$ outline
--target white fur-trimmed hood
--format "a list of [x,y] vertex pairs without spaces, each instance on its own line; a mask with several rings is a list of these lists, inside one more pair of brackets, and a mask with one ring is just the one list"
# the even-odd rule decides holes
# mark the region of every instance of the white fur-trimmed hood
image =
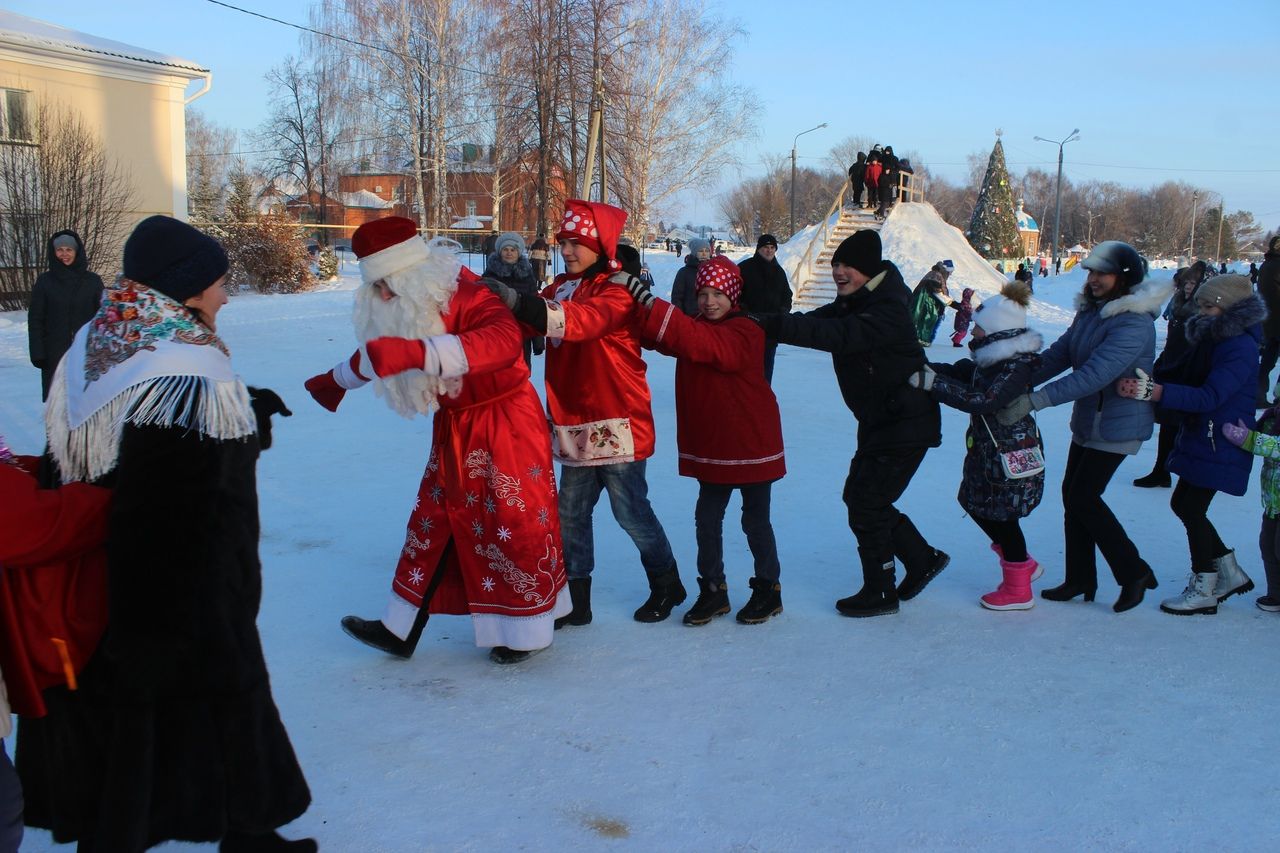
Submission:
[[[1174,291],[1173,283],[1149,279],[1124,296],[1103,303],[1100,312],[1102,318],[1108,318],[1123,313],[1144,313],[1153,317],[1158,316]],[[1095,304],[1085,290],[1075,297],[1075,307],[1077,311],[1083,311]]]
[[1043,337],[1039,331],[1027,329],[1020,334],[1009,338],[992,342],[984,346],[978,347],[973,349],[974,362],[980,367],[986,367],[1024,353],[1039,353],[1043,347]]

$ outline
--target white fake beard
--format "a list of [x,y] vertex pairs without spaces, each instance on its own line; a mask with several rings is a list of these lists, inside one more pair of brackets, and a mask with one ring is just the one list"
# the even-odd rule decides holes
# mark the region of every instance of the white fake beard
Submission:
[[[385,302],[371,284],[362,284],[356,291],[353,321],[357,338],[362,345],[377,337],[424,339],[447,333],[442,316],[448,312],[449,303],[456,288],[460,262],[450,253],[442,251],[438,255],[406,271],[387,276],[384,281],[396,297]],[[395,376],[374,380],[375,394],[384,398],[394,411],[410,419],[417,414],[431,414],[439,407],[438,396],[442,393],[454,398],[461,392],[462,378],[445,380],[418,370],[410,370]],[[369,365],[366,352],[362,363]]]

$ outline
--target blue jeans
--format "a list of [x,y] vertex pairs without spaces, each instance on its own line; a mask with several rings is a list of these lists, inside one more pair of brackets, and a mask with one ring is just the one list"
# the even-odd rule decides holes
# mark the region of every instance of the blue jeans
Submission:
[[594,567],[593,511],[602,490],[607,490],[614,517],[635,543],[647,575],[654,577],[676,570],[676,562],[666,535],[647,498],[646,461],[640,461],[598,466],[562,466],[559,483],[559,515],[564,548],[566,574],[571,579],[589,578]]
[[22,789],[16,772],[4,748],[4,741],[0,739],[0,853],[16,853],[24,834]]
[[771,582],[779,582],[780,570],[775,537],[770,518],[771,482],[737,486],[700,482],[700,490],[695,509],[695,526],[698,549],[697,564],[700,577],[713,583],[725,583],[723,556],[723,522],[727,506],[734,489],[740,490],[742,495],[741,527],[746,535],[749,547],[754,559],[754,573],[756,577]]

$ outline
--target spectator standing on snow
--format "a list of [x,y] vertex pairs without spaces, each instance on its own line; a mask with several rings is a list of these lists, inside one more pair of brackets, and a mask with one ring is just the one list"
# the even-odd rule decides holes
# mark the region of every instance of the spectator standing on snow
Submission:
[[754,560],[751,597],[735,618],[742,624],[760,624],[782,611],[779,559],[770,514],[771,485],[785,474],[781,424],[776,398],[759,370],[765,339],[762,330],[742,313],[737,301],[743,283],[736,265],[721,255],[697,268],[699,315],[688,319],[672,305],[636,288],[632,293],[648,311],[642,334],[646,347],[677,357],[675,387],[680,475],[698,479],[699,491],[695,512],[699,597],[683,618],[685,625],[703,625],[731,610],[723,558],[723,519],[733,490],[742,492],[742,527]]
[[863,206],[862,199],[865,183],[866,162],[867,156],[864,152],[859,151],[856,155],[855,163],[849,168],[848,172],[851,188],[852,200],[851,207],[859,208]]
[[1255,288],[1258,283],[1258,265],[1254,262],[1250,262],[1249,275],[1251,283]]
[[1280,357],[1280,234],[1271,238],[1263,262],[1258,271],[1257,289],[1267,307],[1268,315],[1263,327],[1263,345],[1258,383],[1256,405],[1260,408],[1267,406],[1267,392],[1270,387],[1270,375]]
[[[742,290],[739,305],[742,311],[750,313],[789,313],[792,306],[792,293],[786,273],[776,259],[777,240],[772,234],[763,234],[758,240],[755,254],[742,262],[739,268],[742,279]],[[767,339],[764,346],[764,373],[767,382],[771,384],[777,349],[777,341]]]
[[38,277],[34,283],[28,317],[29,352],[31,363],[41,371],[42,400],[47,400],[54,373],[80,327],[90,320],[98,310],[104,288],[100,276],[88,270],[88,261],[82,241],[74,231],[64,230],[51,235],[47,244],[48,269]]
[[550,247],[544,236],[539,234],[529,248],[529,258],[537,285],[540,289],[545,283],[548,264],[550,257]]
[[1192,572],[1183,593],[1161,602],[1161,611],[1178,615],[1215,614],[1219,603],[1231,596],[1251,590],[1255,586],[1236,561],[1234,551],[1225,546],[1207,515],[1211,501],[1218,492],[1241,496],[1246,492],[1254,457],[1230,439],[1225,428],[1236,426],[1245,433],[1252,429],[1261,324],[1267,310],[1245,275],[1219,275],[1203,283],[1193,297],[1199,312],[1186,320],[1186,336],[1191,348],[1185,357],[1174,364],[1118,381],[1117,392],[1126,398],[1151,400],[1163,408],[1182,414],[1182,422],[1167,467],[1180,477],[1169,505],[1186,529]]
[[982,304],[974,316],[973,360],[964,359],[954,364],[930,363],[908,380],[915,387],[922,387],[943,404],[971,414],[958,501],[987,536],[1003,570],[1000,587],[979,599],[983,607],[994,610],[1025,610],[1035,606],[1030,584],[1040,571],[1037,562],[1029,555],[1019,520],[1029,515],[1043,497],[1044,469],[1025,477],[1010,477],[1001,456],[1015,451],[1042,448],[1038,427],[1030,411],[1013,424],[1000,424],[994,414],[1016,397],[1029,393],[1031,377],[1039,365],[1039,351],[1043,342],[1040,334],[1027,328],[1026,311],[1032,294],[1024,282],[1013,282]]
[[1151,402],[1122,397],[1115,391],[1115,380],[1153,369],[1155,341],[1154,319],[1171,292],[1161,281],[1146,281],[1147,263],[1132,246],[1114,240],[1098,244],[1082,264],[1090,273],[1076,301],[1077,313],[1067,331],[1044,352],[1033,382],[1037,384],[1054,379],[1033,393],[1019,397],[997,415],[1002,424],[1010,425],[1032,411],[1072,402],[1071,441],[1062,482],[1064,516],[1065,580],[1060,586],[1040,592],[1046,600],[1067,601],[1081,595],[1092,602],[1097,588],[1096,552],[1100,549],[1121,589],[1113,611],[1126,612],[1141,603],[1146,590],[1157,588],[1156,577],[1102,496],[1124,457],[1135,454],[1152,432],[1154,413]]
[[[535,275],[531,260],[525,256],[525,244],[520,235],[514,232],[503,232],[495,242],[495,251],[488,256],[484,277],[495,279],[523,294],[534,295],[540,290],[539,282]],[[540,336],[523,340],[523,355],[527,366],[531,364],[531,358],[533,354],[541,355],[544,349],[544,341]]]
[[969,329],[974,311],[972,301],[975,291],[971,288],[963,288],[962,297],[956,308],[956,312],[953,325],[954,331],[952,337],[953,347],[960,347]]
[[[1205,278],[1216,275],[1216,271],[1201,260],[1191,266],[1179,269],[1174,276],[1175,292],[1161,315],[1167,322],[1166,343],[1155,364],[1156,372],[1178,363],[1190,348],[1186,335],[1186,322],[1198,312],[1193,295]],[[1172,483],[1167,463],[1183,419],[1183,414],[1158,406],[1155,414],[1158,427],[1156,457],[1152,472],[1134,480],[1133,485],[1140,488],[1168,488]]]
[[942,262],[937,262],[917,285],[911,298],[910,309],[911,317],[921,346],[931,346],[946,307],[955,304],[945,295],[947,282],[950,272]]
[[671,292],[671,301],[688,316],[696,316],[698,312],[696,289],[696,276],[698,267],[711,257],[710,244],[702,238],[692,238],[689,243],[690,252],[684,259],[684,266],[676,273]]
[[[861,230],[844,240],[833,255],[832,272],[838,295],[834,302],[807,313],[751,315],[771,337],[783,343],[831,352],[837,381],[845,403],[858,421],[857,444],[843,492],[850,527],[857,540],[864,586],[857,594],[836,602],[838,611],[846,616],[867,617],[897,613],[900,600],[911,600],[949,563],[950,556],[930,546],[908,517],[894,506],[909,484],[929,448],[941,444],[939,405],[927,392],[907,385],[908,377],[926,364],[908,309],[910,294],[896,265],[882,258],[880,236],[873,230]],[[896,560],[902,561],[906,575],[895,589]]]

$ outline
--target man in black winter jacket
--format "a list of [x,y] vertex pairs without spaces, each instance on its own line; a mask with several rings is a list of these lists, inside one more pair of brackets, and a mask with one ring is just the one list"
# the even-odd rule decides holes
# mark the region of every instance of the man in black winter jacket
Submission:
[[[776,259],[777,239],[769,233],[759,237],[755,254],[741,263],[739,267],[742,277],[742,288],[739,305],[744,312],[765,314],[790,312],[792,304],[792,293],[786,273]],[[771,383],[777,347],[777,341],[768,340],[765,347],[764,360],[764,372],[767,381]]]
[[1280,354],[1280,235],[1271,238],[1261,266],[1258,271],[1257,290],[1267,305],[1268,316],[1263,325],[1263,340],[1257,399],[1258,407],[1266,407],[1271,386],[1269,378]]
[[[836,301],[806,314],[756,315],[765,332],[780,342],[830,352],[838,384],[845,402],[858,421],[857,447],[843,491],[851,530],[857,539],[864,584],[859,593],[836,602],[837,610],[848,616],[878,616],[897,612],[899,600],[910,600],[949,563],[948,555],[930,546],[906,515],[894,508],[929,449],[941,444],[940,408],[928,392],[910,386],[906,380],[926,362],[909,313],[910,293],[894,263],[882,259],[879,233],[864,229],[841,242],[831,262],[838,295]],[[902,583],[895,589],[896,556],[906,571]]]

